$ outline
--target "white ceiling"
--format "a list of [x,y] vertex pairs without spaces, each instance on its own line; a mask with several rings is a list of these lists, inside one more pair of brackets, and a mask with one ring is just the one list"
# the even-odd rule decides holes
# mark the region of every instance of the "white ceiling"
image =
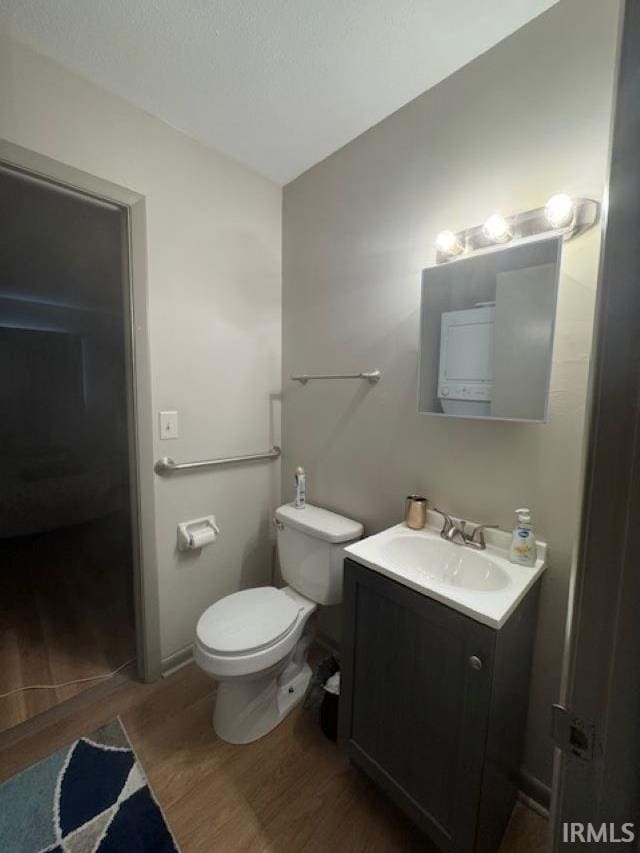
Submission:
[[289,0],[29,0],[1,0],[0,29],[146,111],[280,183],[286,183],[553,5],[556,0]]

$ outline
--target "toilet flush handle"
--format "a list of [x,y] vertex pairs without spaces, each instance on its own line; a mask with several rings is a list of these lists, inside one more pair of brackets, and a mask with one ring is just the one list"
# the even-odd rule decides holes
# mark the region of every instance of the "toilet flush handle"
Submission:
[[272,520],[275,527],[280,531],[284,530],[284,524],[280,521],[274,516]]

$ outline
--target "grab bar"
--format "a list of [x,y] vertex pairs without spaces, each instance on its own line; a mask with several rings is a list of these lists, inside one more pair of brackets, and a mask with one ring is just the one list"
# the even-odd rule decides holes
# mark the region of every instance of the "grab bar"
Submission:
[[291,375],[291,380],[300,382],[302,384],[306,384],[309,380],[326,379],[364,379],[373,384],[377,383],[381,377],[381,371],[377,369],[373,370],[349,374],[333,374],[311,375],[305,374],[295,375]]
[[269,451],[248,455],[190,462],[178,463],[168,457],[164,457],[155,462],[154,469],[157,475],[164,476],[171,474],[177,471],[206,468],[251,462],[279,458],[281,454],[281,447],[275,446]]

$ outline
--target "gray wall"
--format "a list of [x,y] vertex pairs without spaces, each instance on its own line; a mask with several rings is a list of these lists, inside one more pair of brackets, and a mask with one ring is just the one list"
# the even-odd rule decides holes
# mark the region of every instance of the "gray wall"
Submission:
[[[557,191],[601,197],[605,180],[619,4],[594,0],[566,0],[288,185],[284,192],[283,373],[283,497],[289,500],[294,466],[303,465],[308,473],[308,500],[362,520],[369,534],[401,520],[404,495],[417,490],[457,515],[511,527],[514,507],[531,505],[538,534],[550,544],[550,566],[543,584],[524,771],[549,784],[552,750],[548,734],[550,703],[557,698],[569,574],[578,511],[585,402],[600,236],[597,228],[565,246],[561,273],[548,425],[478,422],[421,416],[416,413],[417,352],[421,269],[434,262],[433,239],[441,228],[457,229],[478,223],[495,210],[507,212],[536,207]],[[357,382],[294,384],[287,379],[291,372],[349,371],[380,367],[384,376],[376,387]],[[340,620],[332,613],[324,615],[324,629],[338,636]]]
[[[135,192],[145,197],[148,286],[148,316],[154,458],[170,455],[179,461],[248,454],[280,442],[281,250],[281,188],[22,45],[0,36],[0,138]],[[236,590],[270,581],[273,540],[271,516],[280,491],[279,465],[267,464],[154,480],[155,516],[143,512],[143,535],[156,540],[161,657],[170,666],[174,655],[190,646],[197,620],[207,605]],[[218,542],[199,553],[176,551],[177,523],[214,513],[222,532]],[[166,441],[160,439],[157,412],[167,409],[179,411],[179,439]]]

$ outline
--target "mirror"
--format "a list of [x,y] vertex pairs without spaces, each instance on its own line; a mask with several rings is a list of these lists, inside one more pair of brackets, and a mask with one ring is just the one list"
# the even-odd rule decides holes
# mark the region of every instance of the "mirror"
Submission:
[[562,239],[561,235],[518,245],[498,248],[470,257],[465,257],[423,270],[422,283],[420,358],[418,412],[460,417],[529,421],[546,421]]

